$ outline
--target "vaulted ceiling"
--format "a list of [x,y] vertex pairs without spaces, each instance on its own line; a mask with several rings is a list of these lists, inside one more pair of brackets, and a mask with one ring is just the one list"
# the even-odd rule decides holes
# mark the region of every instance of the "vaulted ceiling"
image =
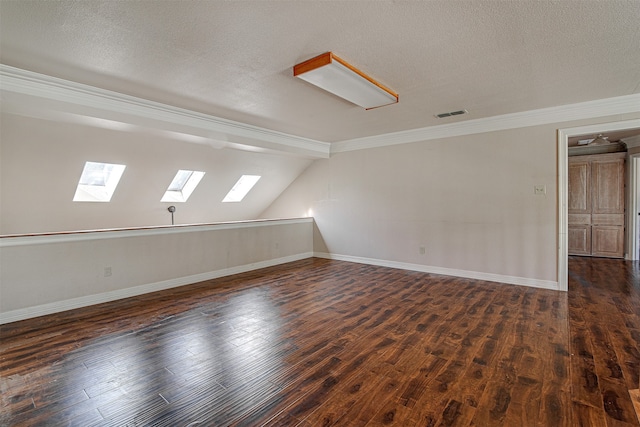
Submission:
[[[257,127],[324,142],[334,142],[481,118],[640,93],[640,4],[637,0],[577,1],[294,1],[0,1],[0,63]],[[293,65],[329,50],[334,52],[400,94],[400,103],[367,111],[291,76]],[[437,120],[434,114],[466,108],[470,114]]]

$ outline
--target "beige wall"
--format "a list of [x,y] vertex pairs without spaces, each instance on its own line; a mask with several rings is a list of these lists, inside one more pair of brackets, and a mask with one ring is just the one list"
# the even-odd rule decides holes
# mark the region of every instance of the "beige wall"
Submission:
[[[255,219],[312,161],[298,156],[261,153],[228,149],[216,149],[206,145],[176,140],[150,130],[120,131],[64,122],[57,122],[2,113],[0,131],[0,234],[10,234],[145,226],[166,225],[171,224],[171,216],[166,207],[176,205],[175,224],[206,223],[222,221]],[[124,164],[128,166],[110,203],[72,202],[79,178],[86,161]],[[164,203],[159,201],[178,169],[200,170],[207,173],[186,203]],[[255,174],[263,176],[242,203],[220,203],[242,174]]]
[[[291,220],[271,221],[131,231],[120,231],[79,234],[9,238],[0,238],[0,323],[63,310],[139,294],[311,256],[313,226],[311,218]],[[105,268],[111,268],[111,276],[105,277]]]
[[[546,286],[557,281],[557,129],[638,118],[638,114],[523,128],[335,154],[330,159],[314,161],[292,156],[219,149],[155,137],[147,133],[106,130],[3,114],[0,138],[0,230],[1,234],[82,229],[167,225],[170,218],[160,198],[178,167],[207,171],[206,177],[187,204],[178,204],[177,223],[185,223],[264,218],[313,216],[315,220],[282,229],[271,224],[262,228],[213,226],[204,233],[164,232],[114,238],[61,241],[28,240],[26,245],[9,244],[9,238],[0,239],[0,321],[13,320],[173,286],[307,256],[314,252],[373,262],[382,261],[424,270],[516,283]],[[71,200],[85,160],[126,163],[128,168],[112,203],[74,204]],[[219,202],[241,173],[259,173],[270,179],[261,180],[264,190],[240,204],[223,205]],[[534,195],[535,185],[546,186],[546,195]],[[104,277],[105,267],[112,267],[112,276]]]
[[[410,264],[410,266],[468,276],[496,275],[495,280],[526,284],[528,278],[544,286],[557,281],[557,129],[633,118],[622,116],[553,125],[545,125],[335,154],[330,159],[317,161],[298,178],[261,216],[267,218],[311,212],[317,224],[314,250],[335,255]],[[546,195],[534,195],[535,185],[546,186]],[[422,245],[426,253],[419,253]]]

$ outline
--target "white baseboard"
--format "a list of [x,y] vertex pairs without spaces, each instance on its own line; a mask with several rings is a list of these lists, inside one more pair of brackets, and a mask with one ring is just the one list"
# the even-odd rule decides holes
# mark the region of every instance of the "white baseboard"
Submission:
[[554,290],[558,290],[558,282],[544,280],[479,272],[439,267],[385,260],[376,259],[318,252],[314,252],[314,257],[352,262],[380,266],[408,270],[473,279],[539,288]]
[[558,290],[558,282],[462,270],[393,261],[318,252],[308,252],[275,259],[242,265],[209,272],[172,279],[98,294],[81,297],[0,313],[0,324],[4,324],[55,313],[84,307],[130,297],[232,275],[313,257],[337,260],[437,274],[488,281],[554,290]]
[[11,311],[0,313],[0,324],[4,324],[50,314],[107,302],[176,287],[246,272],[299,260],[313,257],[313,253],[309,252],[243,265],[163,281],[131,287],[103,293],[75,298]]

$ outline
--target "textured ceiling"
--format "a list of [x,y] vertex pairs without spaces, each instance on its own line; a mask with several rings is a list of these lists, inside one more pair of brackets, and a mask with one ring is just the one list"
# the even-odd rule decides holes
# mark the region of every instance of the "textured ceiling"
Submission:
[[[640,1],[385,1],[55,1],[0,1],[0,61],[4,64],[282,132],[330,142],[636,93],[640,92]],[[401,94],[399,104],[366,111],[292,76],[292,65],[330,50]],[[469,115],[436,120],[434,114],[467,108]]]

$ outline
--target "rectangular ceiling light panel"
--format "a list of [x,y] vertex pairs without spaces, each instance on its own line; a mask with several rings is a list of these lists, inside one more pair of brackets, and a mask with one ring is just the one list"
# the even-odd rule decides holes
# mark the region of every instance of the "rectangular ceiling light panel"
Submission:
[[161,200],[161,202],[186,202],[206,172],[185,170],[179,170],[173,179]]
[[294,66],[294,75],[331,93],[347,100],[366,109],[370,109],[392,104],[398,102],[399,95],[330,52],[328,52]]
[[256,175],[243,175],[236,183],[233,187],[228,193],[223,200],[224,203],[231,202],[240,202],[252,188],[257,182],[261,177]]
[[109,202],[117,186],[126,166],[124,165],[93,162],[86,162],[74,196],[73,201],[94,202]]

